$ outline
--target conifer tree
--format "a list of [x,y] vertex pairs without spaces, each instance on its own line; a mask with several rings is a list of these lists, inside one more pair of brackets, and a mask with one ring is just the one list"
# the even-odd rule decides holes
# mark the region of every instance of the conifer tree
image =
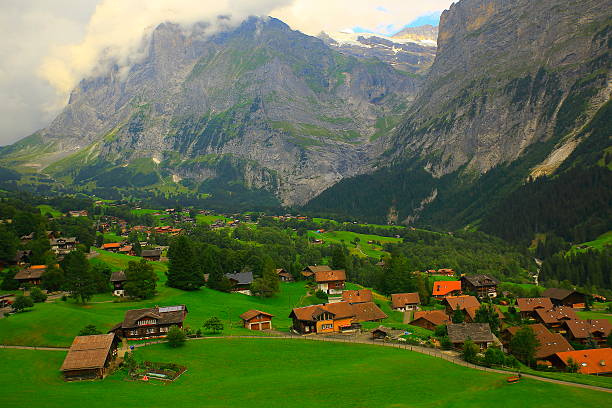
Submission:
[[195,255],[192,243],[186,236],[180,236],[172,242],[168,251],[169,264],[167,274],[168,280],[166,285],[185,290],[198,290],[204,283],[203,275],[200,270],[195,261]]

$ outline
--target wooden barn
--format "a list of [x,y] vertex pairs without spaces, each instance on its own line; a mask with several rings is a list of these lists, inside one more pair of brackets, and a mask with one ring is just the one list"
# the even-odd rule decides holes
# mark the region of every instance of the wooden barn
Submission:
[[182,327],[183,323],[188,311],[184,304],[175,306],[128,310],[125,315],[124,320],[113,327],[110,331],[115,333],[120,337],[130,340],[157,338],[165,337],[170,327],[175,326]]
[[274,315],[258,310],[250,310],[240,315],[241,320],[242,319],[244,327],[251,330],[272,330],[272,319]]
[[117,339],[114,333],[105,334],[75,337],[60,370],[63,372],[65,380],[69,381],[78,380],[86,380],[102,378],[106,375],[109,364],[116,355],[117,351]]

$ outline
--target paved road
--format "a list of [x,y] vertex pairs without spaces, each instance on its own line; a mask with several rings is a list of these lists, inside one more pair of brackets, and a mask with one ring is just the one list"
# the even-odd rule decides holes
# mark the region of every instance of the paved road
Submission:
[[31,350],[35,350],[56,351],[68,351],[69,349],[70,348],[56,347],[50,347],[28,346],[20,346],[4,345],[0,345],[0,349],[4,348],[5,349],[16,349]]

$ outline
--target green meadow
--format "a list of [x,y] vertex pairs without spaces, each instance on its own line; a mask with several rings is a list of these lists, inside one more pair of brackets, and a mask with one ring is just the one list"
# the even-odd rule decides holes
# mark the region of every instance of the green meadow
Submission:
[[[388,237],[366,234],[361,234],[349,231],[334,231],[319,233],[309,230],[308,235],[309,238],[323,239],[325,245],[334,244],[345,244],[351,253],[362,256],[367,256],[375,258],[379,258],[388,253],[383,250],[382,244],[402,242],[401,238]],[[368,244],[368,241],[378,242],[382,245],[376,243]],[[358,241],[354,240],[358,237]]]
[[134,353],[138,360],[172,362],[186,366],[188,370],[173,383],[164,383],[154,380],[147,382],[126,381],[124,373],[120,371],[101,381],[65,383],[59,370],[66,352],[0,349],[0,360],[3,368],[0,372],[0,383],[4,385],[0,399],[4,405],[13,407],[36,406],[69,408],[74,407],[108,407],[112,401],[127,406],[266,407],[410,407],[522,407],[553,408],[570,406],[601,407],[611,397],[606,393],[527,379],[515,384],[506,384],[507,375],[484,372],[458,366],[440,359],[400,349],[357,344],[329,343],[301,340],[263,338],[259,339],[207,339],[190,341],[182,348],[172,349],[163,344],[137,349]]

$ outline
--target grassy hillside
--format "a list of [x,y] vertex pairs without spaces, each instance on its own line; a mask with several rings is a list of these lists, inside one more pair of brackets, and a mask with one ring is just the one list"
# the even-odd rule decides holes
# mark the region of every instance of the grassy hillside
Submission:
[[563,406],[599,407],[609,394],[526,379],[510,385],[505,382],[506,375],[486,373],[458,366],[436,358],[403,350],[355,344],[326,343],[296,340],[260,339],[192,340],[182,349],[170,349],[162,344],[135,351],[136,358],[143,360],[178,363],[187,366],[188,370],[176,382],[165,385],[154,380],[148,383],[123,381],[123,373],[117,373],[103,381],[72,383],[63,382],[59,368],[65,355],[62,351],[0,350],[4,368],[0,373],[0,381],[3,385],[2,400],[6,406],[24,406],[25,401],[44,401],[44,407],[108,407],[110,402],[119,398],[123,406],[151,406],[264,407],[268,408],[279,407],[481,407],[486,406],[555,408]]
[[[351,253],[362,256],[367,256],[375,258],[379,258],[383,255],[387,254],[379,244],[390,243],[395,243],[402,242],[401,238],[384,237],[382,236],[365,234],[361,234],[349,231],[334,231],[322,233],[318,233],[310,230],[307,235],[311,238],[320,239],[324,240],[324,244],[345,244]],[[373,241],[378,243],[368,244],[368,241]],[[357,242],[354,241],[358,238]]]

